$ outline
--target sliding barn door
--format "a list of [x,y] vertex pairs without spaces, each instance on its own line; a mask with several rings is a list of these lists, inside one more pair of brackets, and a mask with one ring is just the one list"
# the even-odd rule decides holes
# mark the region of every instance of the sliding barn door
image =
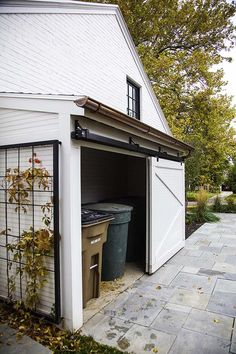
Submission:
[[151,157],[149,161],[149,218],[150,222],[149,226],[148,255],[148,273],[153,273],[159,268],[177,252],[184,247],[185,241],[185,203],[184,180],[184,163],[161,159],[157,160],[156,158]]

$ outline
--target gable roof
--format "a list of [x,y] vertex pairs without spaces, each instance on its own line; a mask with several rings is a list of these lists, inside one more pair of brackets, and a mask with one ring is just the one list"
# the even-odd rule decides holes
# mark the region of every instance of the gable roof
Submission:
[[172,135],[166,119],[161,108],[154,92],[152,86],[137,52],[136,48],[129,31],[120,9],[118,5],[96,3],[92,3],[69,0],[26,0],[22,1],[6,0],[0,2],[0,14],[18,13],[25,14],[40,14],[44,13],[59,14],[73,14],[77,13],[82,14],[111,14],[115,15],[122,33],[130,51],[134,61],[144,82],[146,88],[150,96],[154,106],[155,107],[160,120],[165,128],[167,134]]

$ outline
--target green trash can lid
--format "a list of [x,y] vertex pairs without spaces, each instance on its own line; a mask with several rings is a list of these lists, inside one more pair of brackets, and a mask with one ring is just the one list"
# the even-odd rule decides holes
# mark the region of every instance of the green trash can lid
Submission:
[[96,210],[112,213],[113,214],[125,212],[129,212],[133,210],[133,207],[128,205],[119,204],[113,203],[97,203],[93,204],[87,204],[86,207],[87,209]]

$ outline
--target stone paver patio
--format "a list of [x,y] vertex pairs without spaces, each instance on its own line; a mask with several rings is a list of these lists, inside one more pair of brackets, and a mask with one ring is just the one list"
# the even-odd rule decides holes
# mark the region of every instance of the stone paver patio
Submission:
[[221,221],[217,223],[205,224],[187,239],[185,248],[179,252],[152,276],[144,275],[129,288],[121,294],[111,303],[103,309],[84,325],[83,333],[93,336],[95,340],[135,354],[149,353],[168,354],[211,354],[236,353],[236,327],[235,323],[236,309],[236,214],[219,214]]
[[27,336],[23,336],[21,339],[17,339],[17,330],[11,328],[6,324],[0,324],[0,354],[52,354],[52,351]]

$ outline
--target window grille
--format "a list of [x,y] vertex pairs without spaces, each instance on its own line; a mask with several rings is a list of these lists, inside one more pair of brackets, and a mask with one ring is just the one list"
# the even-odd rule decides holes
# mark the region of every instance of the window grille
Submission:
[[140,119],[140,88],[132,82],[131,81],[127,79],[127,114],[132,117],[138,119]]

